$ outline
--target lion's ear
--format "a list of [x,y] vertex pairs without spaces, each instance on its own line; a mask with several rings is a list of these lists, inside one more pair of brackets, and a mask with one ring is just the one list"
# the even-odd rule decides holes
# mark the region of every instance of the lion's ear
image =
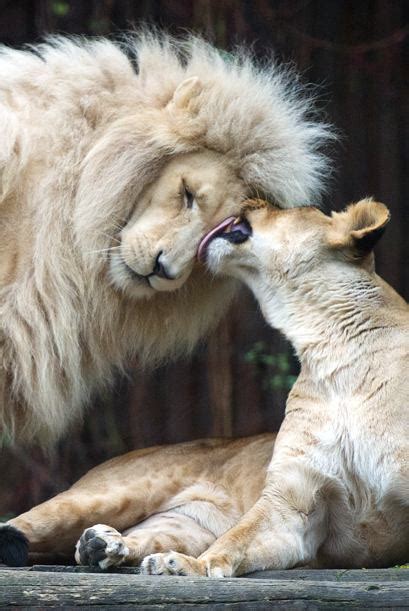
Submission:
[[390,219],[390,213],[387,207],[382,203],[367,198],[349,206],[347,209],[340,213],[332,213],[332,224],[329,237],[330,246],[348,252],[356,259],[367,256],[373,249],[375,245],[382,235],[386,226]]
[[168,104],[171,107],[175,107],[180,109],[184,109],[188,107],[189,103],[192,99],[197,97],[201,92],[203,87],[201,81],[197,76],[193,76],[188,78],[178,85],[174,93],[172,98]]

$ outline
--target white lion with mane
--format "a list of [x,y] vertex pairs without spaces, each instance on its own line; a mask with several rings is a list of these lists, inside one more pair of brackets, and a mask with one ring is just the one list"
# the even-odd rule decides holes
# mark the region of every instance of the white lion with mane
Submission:
[[201,235],[227,216],[239,213],[241,201],[256,191],[286,207],[316,201],[328,172],[328,162],[320,147],[332,134],[326,125],[310,117],[311,101],[300,90],[295,77],[271,64],[260,67],[242,51],[227,57],[200,39],[192,37],[177,41],[161,34],[144,34],[131,36],[121,45],[104,39],[88,41],[58,38],[25,50],[1,49],[0,58],[0,322],[0,422],[2,437],[51,443],[79,416],[95,392],[112,383],[114,376],[135,354],[143,365],[189,351],[220,318],[235,291],[232,281],[211,279],[194,261]]

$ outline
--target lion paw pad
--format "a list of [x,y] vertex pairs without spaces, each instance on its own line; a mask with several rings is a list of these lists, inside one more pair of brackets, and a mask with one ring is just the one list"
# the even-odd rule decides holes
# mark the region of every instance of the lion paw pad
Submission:
[[122,535],[113,528],[105,525],[98,524],[84,531],[76,545],[75,559],[78,564],[92,566],[97,566],[102,569],[105,569],[123,564],[129,554],[129,550],[123,541]]

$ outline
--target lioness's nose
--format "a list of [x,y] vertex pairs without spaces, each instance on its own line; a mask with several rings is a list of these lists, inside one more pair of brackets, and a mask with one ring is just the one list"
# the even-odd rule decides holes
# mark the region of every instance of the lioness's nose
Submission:
[[163,251],[160,251],[156,258],[153,273],[154,274],[161,278],[168,279],[173,279],[173,278],[168,271],[165,265],[161,259],[162,255],[163,255]]

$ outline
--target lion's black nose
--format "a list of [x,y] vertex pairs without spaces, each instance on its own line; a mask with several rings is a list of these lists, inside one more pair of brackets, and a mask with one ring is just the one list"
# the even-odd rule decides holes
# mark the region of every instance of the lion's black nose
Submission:
[[161,259],[163,252],[164,251],[160,251],[156,258],[154,267],[153,272],[153,274],[161,278],[168,279],[173,279],[171,275],[169,273]]

